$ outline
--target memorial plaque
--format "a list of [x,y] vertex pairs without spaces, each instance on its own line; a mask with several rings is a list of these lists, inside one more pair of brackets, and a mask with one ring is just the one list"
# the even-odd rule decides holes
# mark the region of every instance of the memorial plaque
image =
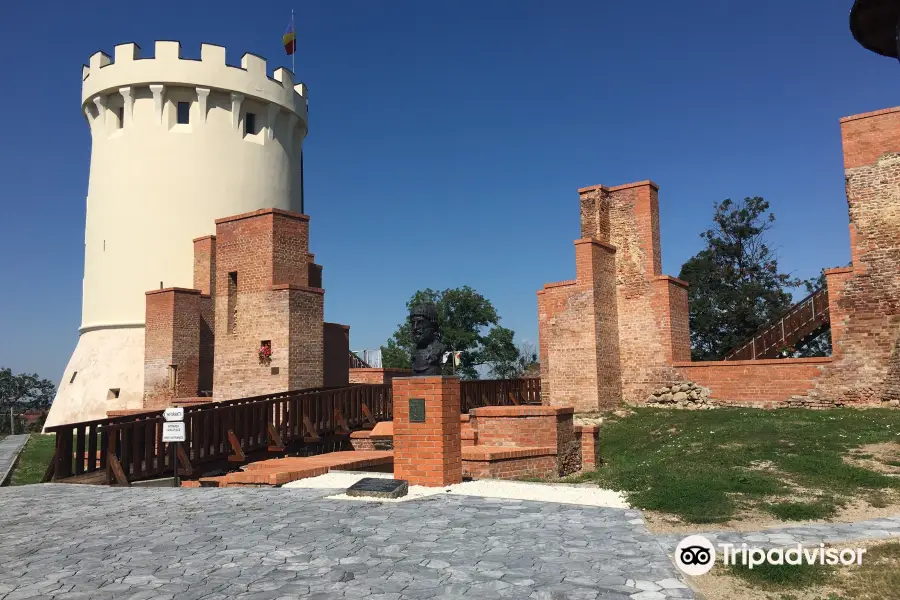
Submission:
[[412,423],[425,423],[425,398],[411,398],[409,401],[409,421]]
[[396,498],[407,495],[408,491],[408,482],[404,480],[377,478],[363,478],[346,490],[347,496],[386,498]]

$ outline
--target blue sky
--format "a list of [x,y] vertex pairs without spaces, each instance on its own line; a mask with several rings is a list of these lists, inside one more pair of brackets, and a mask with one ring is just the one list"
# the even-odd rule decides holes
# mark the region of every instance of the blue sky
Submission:
[[[651,179],[659,184],[664,273],[677,275],[682,263],[702,247],[699,233],[710,224],[713,201],[761,194],[769,200],[778,220],[772,235],[783,269],[803,278],[850,260],[838,118],[900,104],[900,64],[862,50],[848,33],[849,0],[630,2],[500,0],[439,2],[324,0],[296,3],[298,31],[297,74],[310,87],[310,131],[305,148],[306,209],[311,218],[311,248],[324,268],[327,320],[350,324],[353,348],[377,348],[405,316],[404,303],[416,289],[470,285],[490,299],[519,338],[537,341],[536,292],[543,284],[574,276],[572,241],[579,236],[577,187]],[[201,41],[225,45],[232,64],[247,50],[268,57],[270,69],[291,63],[279,43],[292,6],[290,2],[119,3],[112,5],[14,0],[4,5],[0,34],[5,79],[0,104],[4,116],[3,159],[0,163],[0,365],[58,380],[76,342],[80,316],[84,215],[90,153],[90,135],[79,109],[81,65],[99,48],[111,54],[116,43],[135,40],[149,56],[155,39],[180,39],[185,56],[198,57]]]

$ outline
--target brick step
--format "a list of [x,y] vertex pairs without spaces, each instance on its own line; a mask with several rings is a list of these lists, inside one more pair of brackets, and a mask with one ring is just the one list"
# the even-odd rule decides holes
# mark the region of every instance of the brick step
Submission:
[[239,471],[220,476],[201,478],[197,481],[183,482],[182,487],[227,487],[250,486],[279,486],[297,480],[326,474],[331,470],[362,470],[368,468],[393,464],[393,451],[340,451],[307,457],[286,457],[260,461],[248,464]]

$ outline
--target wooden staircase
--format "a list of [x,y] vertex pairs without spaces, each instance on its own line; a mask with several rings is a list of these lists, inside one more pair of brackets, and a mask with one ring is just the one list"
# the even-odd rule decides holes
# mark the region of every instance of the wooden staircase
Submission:
[[817,290],[793,306],[784,314],[763,326],[753,337],[727,354],[724,360],[750,360],[778,358],[784,348],[795,348],[819,335],[830,326],[830,315],[827,288],[822,287]]
[[349,357],[349,368],[370,368],[372,367],[356,354],[350,350]]

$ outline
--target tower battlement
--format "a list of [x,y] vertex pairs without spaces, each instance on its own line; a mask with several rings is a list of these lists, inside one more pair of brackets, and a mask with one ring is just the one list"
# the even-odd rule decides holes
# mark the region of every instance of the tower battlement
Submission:
[[303,82],[295,82],[295,75],[288,69],[279,66],[269,77],[265,58],[249,53],[243,54],[240,66],[228,65],[226,61],[226,48],[211,44],[201,44],[200,60],[181,57],[181,43],[176,41],[156,41],[154,58],[141,58],[141,47],[134,43],[124,43],[115,46],[114,59],[102,51],[95,52],[82,70],[82,108],[89,106],[96,97],[118,92],[122,88],[155,84],[221,90],[276,104],[293,113],[305,124],[309,90]]

